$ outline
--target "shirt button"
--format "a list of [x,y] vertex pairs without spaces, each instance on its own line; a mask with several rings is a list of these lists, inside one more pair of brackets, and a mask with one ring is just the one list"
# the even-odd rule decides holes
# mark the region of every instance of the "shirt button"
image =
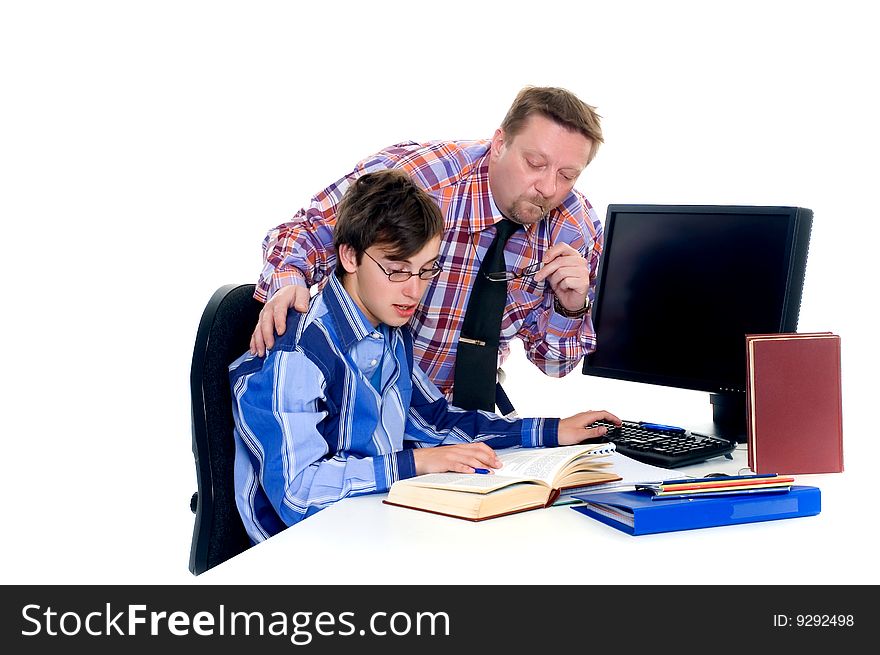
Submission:
[[376,359],[372,359],[370,363],[371,366],[376,366],[378,362],[378,360]]

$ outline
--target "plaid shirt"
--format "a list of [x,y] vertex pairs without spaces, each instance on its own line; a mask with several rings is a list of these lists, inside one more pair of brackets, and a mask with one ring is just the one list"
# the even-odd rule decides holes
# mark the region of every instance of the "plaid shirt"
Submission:
[[[430,283],[421,304],[411,320],[416,361],[448,398],[452,390],[457,343],[468,300],[481,261],[495,234],[494,225],[503,218],[490,193],[488,171],[489,140],[395,144],[360,162],[352,172],[313,197],[309,206],[299,211],[292,220],[270,231],[263,242],[265,264],[254,296],[263,302],[281,287],[290,284],[311,285],[323,282],[337,265],[331,238],[337,206],[349,184],[362,174],[391,167],[404,170],[437,201],[446,223],[439,259],[444,271]],[[527,277],[508,282],[507,305],[502,319],[499,360],[502,364],[509,353],[509,341],[516,336],[523,341],[527,357],[546,374],[558,378],[573,370],[585,354],[595,349],[596,341],[591,318],[569,319],[554,312],[551,286]],[[507,270],[518,270],[543,259],[544,254],[554,243],[566,242],[587,258],[592,282],[589,299],[595,294],[595,279],[602,243],[602,226],[594,209],[580,192],[574,190],[545,219],[516,232],[505,246]]]

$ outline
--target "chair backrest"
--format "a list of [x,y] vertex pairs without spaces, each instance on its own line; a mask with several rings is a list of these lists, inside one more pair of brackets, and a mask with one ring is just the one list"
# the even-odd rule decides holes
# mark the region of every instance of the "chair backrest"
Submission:
[[202,315],[196,337],[190,376],[192,412],[192,446],[197,472],[198,490],[191,500],[191,507],[195,515],[189,567],[196,576],[247,549],[250,543],[235,504],[234,481],[234,454],[233,421],[228,366],[248,348],[250,337],[255,327],[262,304],[253,298],[255,284],[230,284],[219,288],[210,299]]

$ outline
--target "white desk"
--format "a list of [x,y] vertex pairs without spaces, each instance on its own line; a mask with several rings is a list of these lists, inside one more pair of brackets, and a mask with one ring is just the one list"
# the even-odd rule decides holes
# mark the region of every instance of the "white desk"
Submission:
[[[876,560],[875,517],[864,516],[857,503],[849,502],[858,491],[849,473],[796,476],[797,483],[821,487],[823,511],[818,516],[690,531],[632,537],[564,506],[541,509],[475,523],[382,504],[383,494],[346,499],[196,578],[199,584],[252,583],[281,584],[509,584],[674,584],[678,583],[749,584],[854,584],[877,583],[880,577]],[[677,471],[693,475],[715,471],[733,473],[745,466],[745,450],[738,450],[733,461],[719,458]],[[357,562],[370,562],[367,566],[349,564],[351,550],[358,549]]]

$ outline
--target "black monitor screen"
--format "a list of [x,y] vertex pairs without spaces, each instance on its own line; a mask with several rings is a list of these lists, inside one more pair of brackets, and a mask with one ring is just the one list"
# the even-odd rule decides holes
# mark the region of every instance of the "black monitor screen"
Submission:
[[597,350],[585,358],[583,373],[712,392],[745,392],[745,334],[796,331],[803,282],[812,212],[797,207],[609,205],[605,226],[605,239],[593,316],[598,342]]

